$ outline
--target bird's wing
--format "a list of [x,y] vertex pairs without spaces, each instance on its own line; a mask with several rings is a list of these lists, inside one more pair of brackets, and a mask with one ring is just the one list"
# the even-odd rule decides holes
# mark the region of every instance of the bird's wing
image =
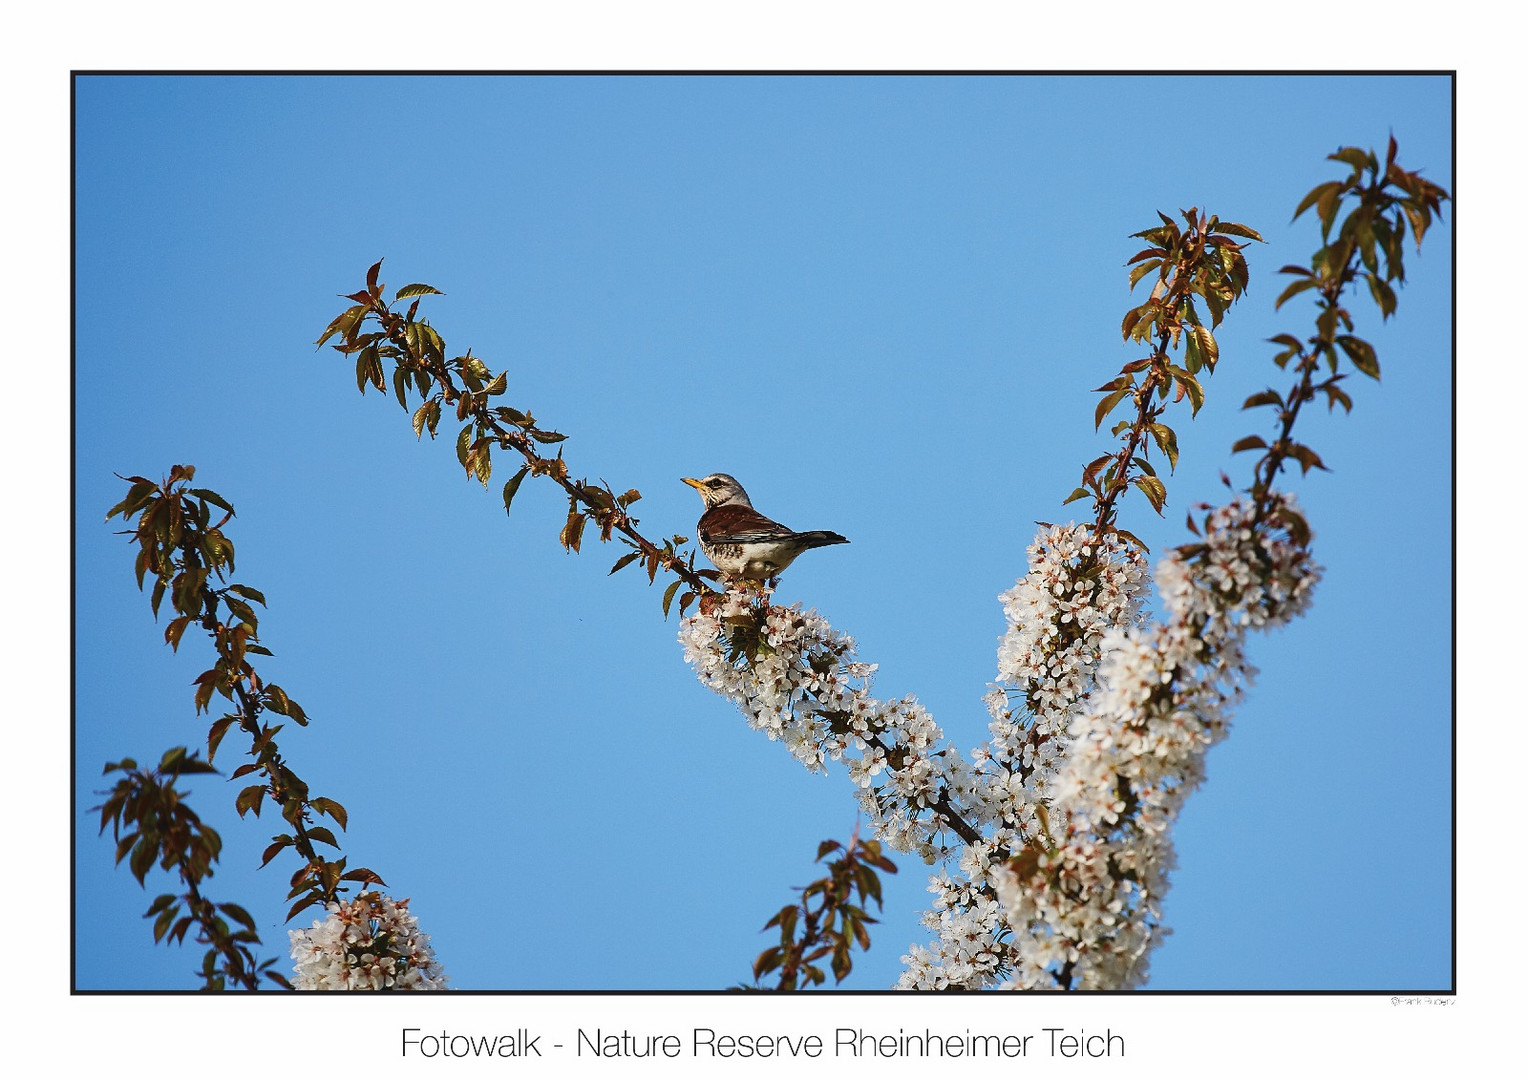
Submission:
[[701,538],[710,543],[743,543],[785,539],[796,535],[792,530],[766,517],[749,507],[734,505],[725,505],[708,510],[699,521],[698,528]]

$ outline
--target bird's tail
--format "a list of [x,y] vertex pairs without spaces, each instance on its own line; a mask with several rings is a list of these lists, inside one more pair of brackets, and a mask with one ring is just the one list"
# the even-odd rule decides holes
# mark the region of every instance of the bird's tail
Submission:
[[803,541],[805,549],[849,542],[847,538],[835,532],[829,531],[812,531],[799,534],[799,538]]

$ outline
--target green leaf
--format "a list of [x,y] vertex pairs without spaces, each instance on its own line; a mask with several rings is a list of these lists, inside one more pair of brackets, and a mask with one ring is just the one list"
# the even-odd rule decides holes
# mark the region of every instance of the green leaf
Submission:
[[319,797],[310,800],[310,806],[316,811],[327,815],[337,822],[342,829],[347,829],[348,815],[344,807],[335,800],[325,797]]
[[252,785],[243,789],[236,798],[236,808],[241,818],[248,812],[253,812],[258,818],[267,790],[266,785]]
[[333,834],[327,827],[313,825],[307,827],[306,832],[311,839],[327,844],[338,849],[340,846]]
[[1220,290],[1213,285],[1208,285],[1201,294],[1210,310],[1212,319],[1212,327],[1217,327],[1222,321],[1227,308],[1228,298],[1222,294]]
[[421,350],[425,355],[427,359],[440,360],[444,357],[444,343],[440,336],[428,322],[420,322],[413,325],[418,327]]
[[506,483],[503,490],[503,501],[507,515],[510,511],[511,503],[517,492],[521,483],[529,471],[529,466],[520,468]]
[[145,505],[151,500],[158,489],[157,485],[147,480],[138,480],[130,489],[127,497],[112,507],[105,516],[107,521],[119,513],[126,519]]
[[215,754],[229,727],[239,719],[236,715],[226,715],[213,723],[210,728],[207,742],[209,763],[215,758]]
[[1241,224],[1229,222],[1219,222],[1211,228],[1209,232],[1239,236],[1260,242],[1264,242],[1260,234],[1250,227]]
[[262,855],[261,867],[268,865],[271,860],[284,849],[294,845],[294,838],[288,835],[281,835],[274,838],[274,842],[265,849]]
[[1136,267],[1129,273],[1129,286],[1132,291],[1142,278],[1153,271],[1157,270],[1162,264],[1162,259],[1151,259]]
[[399,288],[395,294],[395,301],[423,295],[444,295],[441,291],[429,285],[421,283],[414,283]]
[[1115,527],[1111,527],[1110,531],[1133,544],[1144,554],[1150,554],[1150,548],[1138,537],[1126,529]]
[[190,621],[190,615],[182,615],[173,620],[165,627],[165,641],[172,645],[172,651],[178,651],[178,646],[185,630]]
[[230,902],[224,902],[216,905],[219,910],[237,921],[252,931],[257,929],[257,924],[251,915],[240,905]]
[[[411,422],[416,439],[421,439],[429,414],[430,409],[434,401],[430,400],[423,403],[412,415]],[[432,439],[434,433],[432,429]]]
[[292,905],[287,914],[287,922],[293,918],[300,912],[310,906],[320,903],[323,899],[320,893],[311,893],[306,896],[298,900]]
[[1095,431],[1101,426],[1102,421],[1132,390],[1132,386],[1126,385],[1115,390],[1099,402],[1095,412]]
[[1175,470],[1179,455],[1175,432],[1165,424],[1153,423],[1148,428],[1159,448],[1168,459],[1170,469]]
[[233,592],[263,606],[268,606],[264,595],[262,592],[251,587],[240,584],[234,584],[229,586],[229,591]]
[[[359,303],[349,308],[334,319],[316,342],[316,347],[321,348],[323,344],[336,334],[348,337],[362,320],[366,313],[366,308]],[[343,351],[343,346],[335,346]]]
[[1290,454],[1301,463],[1302,475],[1312,468],[1316,468],[1325,471],[1329,471],[1317,453],[1311,448],[1302,444],[1293,444],[1290,448]]
[[1351,412],[1353,404],[1351,398],[1339,387],[1330,382],[1321,387],[1328,397],[1329,412],[1338,404],[1342,404],[1347,412]]
[[1378,167],[1372,156],[1367,152],[1355,147],[1343,147],[1328,156],[1328,160],[1334,160],[1343,162],[1361,170],[1366,167]]
[[1397,307],[1397,298],[1392,288],[1376,274],[1366,273],[1365,275],[1371,294],[1381,311],[1382,319],[1388,319],[1395,311]]
[[1167,494],[1165,486],[1159,478],[1152,476],[1138,476],[1133,481],[1134,485],[1145,494],[1154,509],[1161,514],[1165,505]]
[[1318,280],[1312,277],[1298,279],[1285,288],[1275,302],[1275,311],[1287,301],[1302,292],[1315,287],[1319,284]]
[[[380,876],[368,868],[363,867],[347,872],[341,876],[341,880],[351,880],[361,882],[368,885],[373,884],[386,888],[387,884]],[[344,860],[340,860],[343,866]]]
[[1184,340],[1184,362],[1187,369],[1190,373],[1197,373],[1203,367],[1203,361],[1200,344],[1196,331],[1198,327],[1190,326],[1190,332]]
[[1202,387],[1198,381],[1192,374],[1177,368],[1169,368],[1181,395],[1187,395],[1191,402],[1192,414],[1196,415],[1204,402],[1204,395]]
[[[1328,307],[1323,309],[1317,317],[1316,324],[1320,339],[1325,342],[1330,342],[1335,339],[1336,328],[1340,315],[1340,309],[1336,307]],[[1332,360],[1335,371],[1335,359],[1333,355]],[[1329,344],[1324,349],[1329,350]]]
[[1302,200],[1298,206],[1291,220],[1296,220],[1309,208],[1316,203],[1329,192],[1335,193],[1342,188],[1342,181],[1328,181],[1314,187]]
[[216,506],[230,514],[234,513],[234,507],[215,492],[208,489],[195,488],[186,490],[185,494],[202,500]]
[[1379,379],[1380,371],[1376,353],[1372,345],[1362,339],[1349,335],[1339,335],[1335,340],[1348,356],[1357,369],[1372,378]]
[[672,601],[679,587],[683,583],[682,579],[675,579],[666,589],[662,599],[662,605],[665,620],[668,616]]
[[1219,356],[1218,344],[1210,330],[1202,325],[1195,325],[1190,328],[1190,338],[1194,341],[1203,364],[1213,371]]
[[483,441],[482,445],[472,453],[472,457],[475,474],[486,490],[492,471],[492,460],[491,455],[492,443],[488,441]]
[[1131,336],[1131,332],[1146,310],[1146,305],[1139,307],[1133,307],[1125,313],[1125,317],[1120,322],[1120,337],[1128,341]]
[[1317,207],[1322,226],[1322,234],[1325,238],[1329,233],[1339,208],[1345,185],[1337,184],[1323,191],[1318,199]]
[[290,716],[292,703],[284,690],[277,684],[272,683],[266,685],[265,696],[266,706],[272,711],[281,715]]
[[472,440],[473,423],[469,422],[460,432],[456,441],[456,452],[460,464],[465,468],[467,464],[467,456]]

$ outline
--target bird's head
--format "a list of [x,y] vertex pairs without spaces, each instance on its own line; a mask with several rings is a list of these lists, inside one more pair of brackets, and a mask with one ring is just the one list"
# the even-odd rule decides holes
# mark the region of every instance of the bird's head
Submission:
[[707,509],[723,505],[752,506],[749,498],[740,483],[728,474],[714,473],[702,478],[682,478],[682,482],[696,489],[699,493]]

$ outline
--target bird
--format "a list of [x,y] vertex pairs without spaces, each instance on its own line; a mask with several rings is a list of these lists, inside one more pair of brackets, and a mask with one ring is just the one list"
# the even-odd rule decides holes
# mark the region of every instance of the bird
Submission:
[[846,537],[831,531],[796,532],[764,516],[754,509],[742,485],[727,473],[714,473],[700,479],[683,477],[682,482],[696,489],[702,498],[705,509],[697,524],[699,544],[702,552],[727,578],[770,583],[803,552],[812,548],[849,542]]

